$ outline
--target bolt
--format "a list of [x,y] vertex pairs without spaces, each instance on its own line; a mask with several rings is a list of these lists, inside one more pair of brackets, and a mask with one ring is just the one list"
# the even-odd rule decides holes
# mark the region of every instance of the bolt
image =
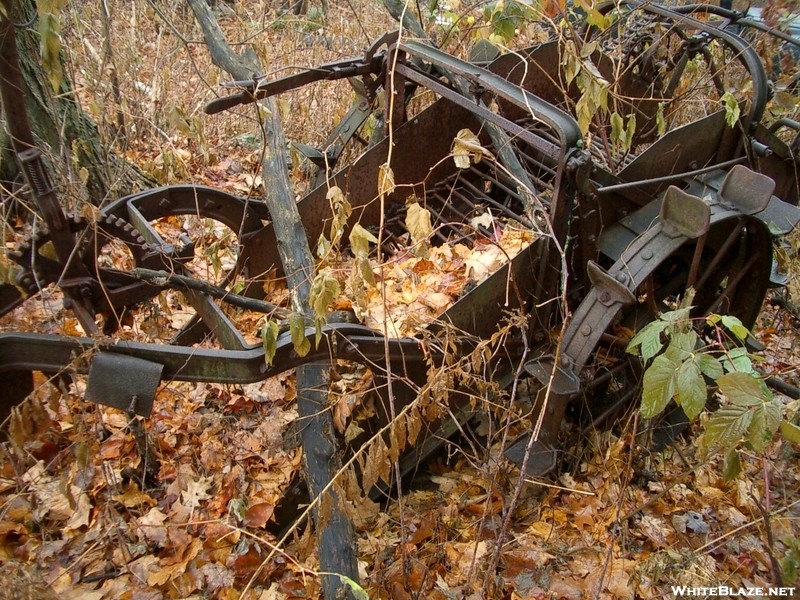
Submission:
[[620,271],[615,275],[615,279],[619,282],[621,283],[625,283],[628,279],[626,274],[624,272]]
[[588,324],[584,324],[581,328],[580,331],[582,335],[586,336],[590,335],[592,331],[592,327]]
[[594,244],[596,241],[596,236],[593,234],[592,234],[588,236],[587,241],[590,244]]
[[570,366],[570,360],[568,356],[562,356],[560,359],[561,366],[566,367]]
[[652,258],[653,254],[652,250],[647,249],[641,255],[644,260],[649,260]]
[[80,295],[85,298],[90,298],[91,296],[91,289],[87,286],[82,286],[79,291],[80,291]]
[[545,337],[545,333],[541,331],[536,331],[534,334],[534,340],[537,342],[541,342],[543,341]]
[[604,291],[599,294],[599,299],[601,303],[606,304],[610,302],[611,301],[611,297],[609,293],[606,291]]

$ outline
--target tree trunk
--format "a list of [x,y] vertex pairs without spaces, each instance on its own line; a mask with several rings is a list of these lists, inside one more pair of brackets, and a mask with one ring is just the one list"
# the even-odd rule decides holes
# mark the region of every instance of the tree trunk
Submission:
[[[37,19],[27,27],[16,28],[16,35],[20,65],[24,80],[26,107],[35,143],[47,158],[54,181],[62,184],[81,185],[83,193],[75,195],[86,197],[92,204],[99,205],[112,199],[157,184],[104,145],[97,128],[91,119],[84,113],[73,92],[71,81],[64,76],[57,94],[43,70]],[[17,166],[5,125],[0,134],[0,185],[13,192],[23,180]],[[20,0],[9,4],[14,6],[13,15],[15,21],[29,23],[38,10],[33,0]],[[14,115],[0,115],[1,121]]]
[[[342,499],[333,487],[323,493],[342,466],[330,410],[327,410],[330,363],[322,362],[298,367],[296,373],[298,412],[303,424],[301,436],[306,480],[311,497],[319,499],[314,515],[317,532],[318,552],[324,598],[335,600],[353,597],[350,588],[334,573],[359,581],[352,523],[339,507]],[[310,315],[309,295],[315,264],[293,195],[284,152],[286,143],[277,106],[269,99],[269,114],[262,122],[265,143],[262,166],[265,193],[290,294],[293,312]],[[224,69],[236,80],[247,80],[262,73],[253,54],[236,55],[229,47],[205,0],[187,0],[201,26],[214,63]]]

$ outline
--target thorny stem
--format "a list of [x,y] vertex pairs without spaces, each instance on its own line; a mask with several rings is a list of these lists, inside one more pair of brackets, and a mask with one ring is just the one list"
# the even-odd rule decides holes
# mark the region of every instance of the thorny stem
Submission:
[[775,582],[778,587],[783,587],[783,579],[780,565],[774,553],[774,539],[771,527],[770,515],[771,511],[771,498],[769,470],[766,457],[762,455],[762,465],[764,477],[764,505],[762,505],[751,492],[751,497],[758,509],[761,513],[764,521],[764,526],[767,537],[768,551]]

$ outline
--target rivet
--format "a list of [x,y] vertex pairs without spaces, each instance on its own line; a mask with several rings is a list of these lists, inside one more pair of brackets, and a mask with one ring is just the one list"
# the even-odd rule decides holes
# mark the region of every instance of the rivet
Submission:
[[568,356],[562,356],[560,360],[561,365],[564,367],[568,367],[570,364],[570,360]]
[[624,272],[620,271],[615,275],[615,279],[619,282],[624,284],[627,280],[627,276]]
[[645,250],[641,255],[644,260],[649,260],[652,258],[653,254],[652,250]]
[[581,328],[580,330],[582,335],[586,336],[590,335],[592,331],[592,327],[588,324],[584,324]]
[[609,302],[610,302],[611,298],[610,294],[606,291],[604,291],[599,294],[599,299],[601,303],[605,304]]

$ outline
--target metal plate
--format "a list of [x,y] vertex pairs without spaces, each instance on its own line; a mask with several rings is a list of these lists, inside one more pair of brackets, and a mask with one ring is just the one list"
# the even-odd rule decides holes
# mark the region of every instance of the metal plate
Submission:
[[156,391],[161,379],[163,365],[127,355],[108,352],[104,352],[95,356],[90,367],[85,399],[146,417],[150,416]]
[[664,196],[659,215],[664,233],[672,237],[682,236],[695,240],[708,231],[710,223],[710,208],[701,198],[683,191],[675,186],[670,186]]
[[719,190],[718,195],[721,201],[725,204],[735,208],[745,215],[753,215],[765,209],[771,198],[775,187],[775,181],[763,174],[757,173],[742,165],[735,165],[728,173]]

